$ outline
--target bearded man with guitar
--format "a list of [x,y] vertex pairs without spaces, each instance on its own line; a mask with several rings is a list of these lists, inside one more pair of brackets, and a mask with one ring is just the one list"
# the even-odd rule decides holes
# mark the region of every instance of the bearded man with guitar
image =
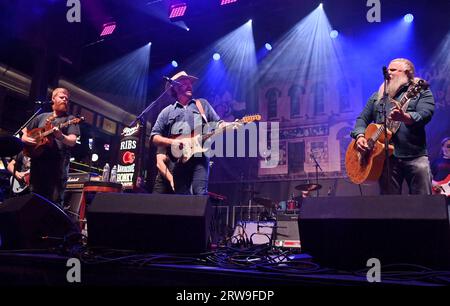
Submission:
[[67,182],[70,158],[71,153],[70,148],[75,146],[77,137],[81,134],[78,124],[80,120],[68,114],[69,94],[68,90],[64,88],[55,88],[52,93],[52,112],[43,113],[34,118],[23,131],[22,140],[25,144],[24,154],[31,156],[30,181],[30,185],[31,191],[44,197],[63,208],[63,197]]
[[[388,109],[388,133],[393,147],[393,154],[389,157],[390,177],[381,169],[386,166],[383,152],[374,159],[373,166],[377,163],[382,168],[373,172],[377,175],[368,175],[368,179],[378,179],[381,194],[401,194],[403,180],[407,182],[410,194],[431,194],[432,187],[431,182],[431,174],[427,150],[425,126],[432,118],[435,106],[434,98],[425,81],[414,77],[415,69],[412,62],[402,57],[391,61],[388,68],[388,77],[387,93],[389,97]],[[346,159],[347,172],[352,181],[359,184],[365,180],[360,178],[352,179],[352,172],[356,176],[365,171],[369,163],[364,160],[370,160],[375,148],[382,145],[383,141],[378,140],[383,128],[379,127],[372,137],[368,137],[369,124],[374,122],[379,124],[383,122],[382,113],[382,107],[384,84],[382,84],[377,92],[372,95],[359,117],[357,118],[355,127],[351,134],[354,139],[347,150]]]
[[[173,168],[173,187],[176,194],[187,194],[204,195],[208,194],[209,168],[209,158],[203,154],[191,155],[182,153],[191,148],[189,141],[192,132],[200,129],[201,133],[206,125],[218,128],[223,128],[234,123],[228,123],[221,121],[219,117],[207,100],[203,99],[194,99],[192,86],[197,79],[183,71],[178,73],[169,79],[167,77],[166,89],[170,87],[170,92],[172,96],[176,101],[162,110],[157,119],[153,127],[151,134],[151,141],[157,146],[163,148],[167,148],[168,155],[175,164]],[[200,146],[204,145],[201,143],[196,143]]]

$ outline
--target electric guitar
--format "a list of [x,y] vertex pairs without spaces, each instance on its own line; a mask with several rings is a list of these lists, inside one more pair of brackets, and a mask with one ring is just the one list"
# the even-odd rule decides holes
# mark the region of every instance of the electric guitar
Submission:
[[18,194],[19,194],[25,191],[29,188],[30,180],[30,170],[27,170],[24,175],[23,179],[21,180],[20,180],[16,178],[14,179],[11,175],[10,182],[12,185],[12,189],[13,193]]
[[434,184],[433,189],[433,193],[436,194],[440,194],[445,195],[448,197],[450,197],[450,173],[444,180],[438,181],[433,181]]
[[215,129],[212,133],[193,135],[176,135],[174,138],[180,141],[178,147],[172,147],[172,155],[179,160],[178,162],[186,163],[192,156],[202,154],[208,151],[209,148],[203,145],[206,140],[210,138],[218,135],[222,133],[227,129],[231,128],[235,129],[244,124],[252,122],[261,120],[261,115],[249,115],[251,116],[246,116],[241,119],[231,123],[232,124]]
[[[382,174],[385,158],[384,150],[385,146],[384,144],[385,138],[383,125],[373,123],[368,125],[365,131],[365,136],[369,149],[364,153],[357,151],[356,139],[352,140],[347,149],[345,159],[345,165],[347,174],[349,178],[353,183],[358,184],[377,181]],[[410,100],[415,97],[423,90],[427,89],[429,85],[426,81],[421,79],[412,82],[407,91],[400,101],[390,101],[396,103],[396,108],[401,108],[405,113]],[[387,133],[388,143],[400,126],[401,122],[391,120],[387,119]],[[389,143],[388,148],[389,156],[393,154],[394,146]]]
[[56,129],[56,128],[61,129],[70,125],[74,124],[78,124],[85,120],[84,117],[75,118],[67,121],[56,126],[52,126],[51,122],[47,123],[44,127],[32,129],[33,130],[28,131],[27,135],[32,138],[36,140],[36,145],[25,145],[24,150],[24,155],[30,157],[36,157],[41,155],[46,148],[52,146],[54,139],[52,135]]

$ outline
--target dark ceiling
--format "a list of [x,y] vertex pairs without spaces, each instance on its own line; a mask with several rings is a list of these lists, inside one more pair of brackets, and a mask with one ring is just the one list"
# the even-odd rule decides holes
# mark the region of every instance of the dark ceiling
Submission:
[[[240,0],[234,4],[222,7],[218,4],[219,0],[188,0],[188,10],[184,20],[191,30],[188,32],[168,20],[168,0],[81,0],[81,23],[70,23],[65,19],[68,8],[66,0],[2,0],[0,14],[0,62],[31,75],[34,68],[35,57],[47,52],[63,59],[62,73],[65,77],[74,79],[151,41],[152,45],[151,58],[151,69],[164,66],[174,58],[184,60],[198,52],[217,39],[241,25],[249,19],[253,19],[253,30],[257,47],[274,40],[317,7],[319,1],[303,0]],[[396,18],[410,12],[415,15],[419,35],[426,36],[428,44],[436,46],[449,29],[449,20],[450,0],[430,1],[393,0],[380,2],[383,21]],[[373,25],[366,21],[367,5],[365,0],[352,0],[332,1],[324,1],[324,7],[331,24],[347,35]],[[99,35],[102,24],[109,21],[116,21],[117,30],[101,42]]]

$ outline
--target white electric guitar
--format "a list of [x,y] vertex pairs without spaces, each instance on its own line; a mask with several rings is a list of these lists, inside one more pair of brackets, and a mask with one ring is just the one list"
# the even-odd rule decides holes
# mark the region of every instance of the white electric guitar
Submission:
[[27,170],[24,175],[23,179],[21,180],[20,180],[16,178],[13,181],[13,176],[11,176],[10,181],[10,182],[12,185],[12,189],[13,193],[18,194],[19,194],[25,191],[29,188],[30,180],[30,170]]
[[448,198],[450,195],[450,173],[444,180],[438,181],[433,181],[433,192],[436,194],[442,194],[447,196]]
[[239,120],[237,120],[228,125],[219,128],[210,133],[204,134],[194,135],[176,135],[174,138],[180,141],[179,146],[172,148],[172,152],[175,158],[177,158],[179,162],[186,163],[192,156],[201,154],[207,152],[209,148],[203,145],[206,140],[210,138],[218,135],[222,133],[227,129],[236,129],[244,124],[252,122],[261,120],[261,115],[249,115],[251,116],[246,116]]

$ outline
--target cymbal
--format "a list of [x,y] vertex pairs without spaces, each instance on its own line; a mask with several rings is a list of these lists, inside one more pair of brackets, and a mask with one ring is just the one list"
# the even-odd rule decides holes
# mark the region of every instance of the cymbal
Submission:
[[274,203],[273,203],[272,199],[265,197],[254,197],[252,200],[257,203],[266,207],[266,208],[270,208],[272,207]]
[[1,136],[0,139],[0,156],[3,157],[11,157],[18,154],[23,148],[23,144],[21,140],[19,138],[11,136]]
[[312,191],[319,190],[323,187],[319,184],[302,184],[298,185],[294,188],[300,191]]

